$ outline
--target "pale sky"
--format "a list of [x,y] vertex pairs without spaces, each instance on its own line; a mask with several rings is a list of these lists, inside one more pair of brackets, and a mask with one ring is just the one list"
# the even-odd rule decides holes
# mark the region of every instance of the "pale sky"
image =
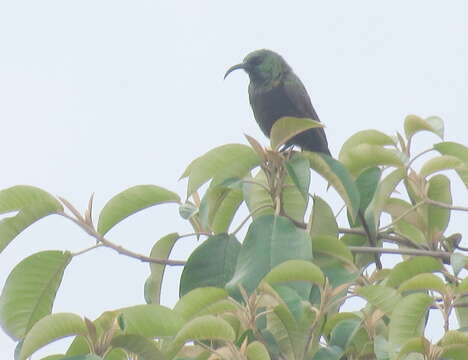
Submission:
[[[373,128],[391,134],[402,130],[404,117],[411,113],[423,116],[438,115],[445,120],[446,139],[467,144],[468,121],[468,8],[466,1],[374,1],[189,1],[19,0],[0,2],[0,118],[4,126],[0,152],[3,156],[0,189],[19,184],[34,185],[67,199],[83,210],[91,193],[95,192],[95,209],[99,210],[112,196],[133,185],[153,183],[185,195],[185,182],[177,180],[191,160],[217,146],[228,143],[246,143],[243,133],[249,134],[268,144],[255,123],[247,98],[248,77],[240,72],[233,73],[225,82],[222,77],[228,67],[241,61],[248,52],[260,48],[269,48],[282,54],[305,84],[317,112],[325,124],[332,154],[337,155],[343,142],[356,131]],[[102,249],[74,259],[67,269],[54,306],[54,312],[74,312],[90,318],[98,317],[103,311],[144,302],[143,284],[148,274],[148,265],[116,254],[112,250]],[[34,252],[51,249],[78,251],[93,244],[93,240],[71,223],[55,215],[37,222],[14,240],[0,255],[0,286],[16,263]],[[156,240],[170,232],[191,232],[174,205],[163,205],[138,214],[116,226],[108,235],[108,239],[135,251],[147,254]],[[163,291],[163,304],[173,306],[178,294],[178,270],[170,270]],[[184,260],[197,243],[191,239],[182,239],[172,257]],[[455,204],[467,206],[467,191],[453,175]],[[0,331],[0,356],[11,358],[15,343]],[[338,209],[341,203],[321,185],[313,190]],[[467,214],[457,214],[448,232],[463,232]],[[418,136],[421,150],[439,141],[433,134]],[[33,358],[66,350],[66,341],[37,353]]]

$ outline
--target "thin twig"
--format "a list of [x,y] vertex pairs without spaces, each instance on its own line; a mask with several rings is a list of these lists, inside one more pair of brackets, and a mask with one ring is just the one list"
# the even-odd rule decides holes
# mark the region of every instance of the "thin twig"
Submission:
[[409,214],[414,211],[419,207],[424,204],[425,204],[425,201],[420,201],[415,205],[405,211],[399,216],[389,224],[384,226],[378,230],[381,231],[382,231],[389,228],[393,226],[401,220],[403,219]]
[[420,157],[430,152],[435,150],[436,149],[433,148],[425,150],[420,153],[416,155],[408,162],[407,167],[408,168],[410,167],[412,163]]
[[430,205],[432,205],[448,209],[453,210],[463,211],[468,212],[468,207],[456,206],[448,204],[441,202],[436,201],[428,198],[427,198],[423,201],[426,203]]
[[451,253],[447,252],[429,250],[411,249],[399,248],[401,249],[378,248],[372,247],[352,246],[348,246],[348,248],[351,252],[358,253],[378,253],[397,254],[402,255],[425,256],[430,256],[439,258],[448,261],[450,260]]
[[252,211],[239,225],[232,233],[234,235],[236,234],[253,215],[259,211],[264,209],[267,208],[272,208],[272,205],[267,204],[269,205],[264,205],[257,208]]
[[97,243],[97,244],[74,253],[72,253],[72,256],[76,256],[81,255],[87,252],[95,249],[96,248],[102,247],[104,245],[101,243]]
[[104,246],[112,249],[123,255],[140,260],[140,261],[165,265],[174,266],[181,266],[185,265],[185,261],[176,260],[160,259],[149,257],[132,251],[124,248],[121,246],[113,243],[106,239],[100,234],[96,232],[93,228],[86,224],[79,221],[66,213],[62,212],[61,215],[68,219],[72,221],[79,226],[91,236]]

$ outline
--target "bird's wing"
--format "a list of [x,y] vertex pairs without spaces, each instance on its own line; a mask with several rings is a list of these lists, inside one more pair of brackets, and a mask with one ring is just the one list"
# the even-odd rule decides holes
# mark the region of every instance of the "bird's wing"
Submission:
[[[309,96],[305,87],[302,82],[294,73],[290,73],[283,81],[284,92],[292,104],[298,111],[298,113],[305,114],[304,116],[320,122],[320,120],[315,110],[312,105],[311,100]],[[324,143],[324,144],[329,145],[323,128],[316,128],[316,132],[320,137]]]

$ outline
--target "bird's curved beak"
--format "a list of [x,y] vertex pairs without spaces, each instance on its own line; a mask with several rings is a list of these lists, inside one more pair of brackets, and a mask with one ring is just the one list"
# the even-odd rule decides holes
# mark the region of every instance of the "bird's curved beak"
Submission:
[[244,69],[244,71],[246,67],[244,63],[239,63],[241,64],[237,64],[233,66],[228,69],[224,76],[224,80],[232,71],[239,69]]

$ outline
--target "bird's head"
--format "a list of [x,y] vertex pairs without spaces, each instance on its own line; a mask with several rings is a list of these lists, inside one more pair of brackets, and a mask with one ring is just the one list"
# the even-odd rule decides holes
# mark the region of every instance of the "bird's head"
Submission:
[[242,69],[249,75],[250,79],[253,83],[261,84],[276,80],[281,77],[281,75],[290,70],[289,66],[280,55],[270,50],[264,49],[257,50],[250,53],[245,57],[242,63],[235,65],[228,69],[224,77],[225,79],[233,70]]

